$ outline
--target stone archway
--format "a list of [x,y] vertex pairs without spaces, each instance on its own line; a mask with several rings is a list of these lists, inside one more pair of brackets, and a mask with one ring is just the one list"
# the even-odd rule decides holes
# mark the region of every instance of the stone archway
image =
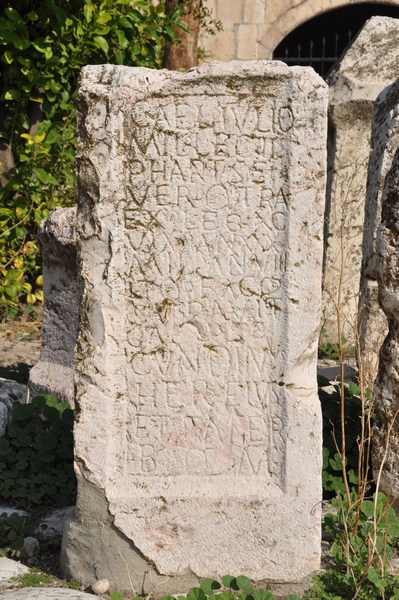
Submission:
[[362,2],[361,3],[346,5],[320,14],[307,21],[289,33],[275,49],[272,57],[291,65],[311,66],[324,78],[340,56],[355,37],[367,20],[373,16],[386,16],[399,19],[399,5]]
[[235,59],[241,60],[264,59],[272,59],[274,51],[283,40],[296,29],[314,18],[340,8],[364,4],[369,4],[375,7],[374,14],[378,14],[378,4],[383,11],[388,7],[399,7],[399,0],[366,3],[362,0],[208,0],[207,6],[211,9],[215,18],[222,21],[224,30],[211,37],[202,36],[200,43],[205,52],[205,60],[218,60],[225,61]]

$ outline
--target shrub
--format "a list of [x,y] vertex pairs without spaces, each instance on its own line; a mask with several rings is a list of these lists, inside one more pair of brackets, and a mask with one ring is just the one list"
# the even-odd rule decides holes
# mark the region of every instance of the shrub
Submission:
[[43,299],[39,251],[35,237],[38,224],[57,206],[69,206],[75,202],[75,187],[74,162],[76,141],[74,104],[79,70],[83,65],[107,63],[155,68],[160,68],[164,46],[176,40],[175,25],[188,29],[180,18],[184,7],[180,4],[171,14],[166,14],[162,1],[157,7],[149,0],[40,0],[31,3],[25,0],[6,0],[0,18],[1,73],[0,120],[0,136],[9,150],[1,152],[3,179],[0,189],[0,306],[5,314],[14,314],[20,300],[30,307]]
[[12,416],[13,422],[8,425],[6,436],[0,439],[0,495],[27,508],[37,505],[62,507],[74,503],[76,494],[76,479],[73,466],[73,412],[67,403],[59,403],[52,396],[41,395],[34,397],[31,403],[23,404],[16,402],[13,406]]

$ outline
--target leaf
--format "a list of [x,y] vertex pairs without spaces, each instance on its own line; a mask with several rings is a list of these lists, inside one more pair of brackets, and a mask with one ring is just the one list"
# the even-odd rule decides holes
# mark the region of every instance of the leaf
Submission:
[[18,286],[14,284],[7,286],[4,291],[5,295],[9,297],[7,298],[14,299],[18,296],[19,290]]
[[87,4],[86,3],[83,9],[84,15],[87,22],[90,23],[92,19],[93,12],[91,6]]
[[20,435],[17,440],[20,445],[20,446],[25,447],[30,446],[30,445],[32,442],[32,438],[31,436],[26,434],[27,433],[24,433]]
[[59,134],[56,130],[53,129],[49,131],[46,138],[46,143],[51,144],[55,143],[56,142],[60,139],[60,135]]
[[222,577],[222,582],[225,587],[237,590],[239,589],[237,585],[236,578],[230,575],[226,575]]
[[25,50],[30,47],[30,42],[28,39],[24,38],[13,37],[12,44],[13,42],[14,47],[20,50]]
[[36,300],[36,298],[35,294],[31,293],[28,293],[26,297],[26,301],[28,305],[31,305],[35,304]]
[[367,573],[367,576],[370,582],[374,584],[377,588],[383,588],[384,586],[379,574],[373,569],[371,568],[370,567]]
[[254,600],[276,600],[274,595],[264,589],[257,589],[253,594]]
[[35,136],[35,143],[40,143],[45,140],[46,134],[45,132],[39,134],[37,133]]
[[7,90],[4,95],[5,100],[14,100],[19,98],[20,97],[20,93],[19,91],[14,89],[9,89],[11,90]]
[[144,22],[144,18],[142,14],[139,11],[132,9],[130,10],[129,11],[129,15],[135,22],[140,24]]
[[290,594],[286,596],[285,600],[301,600],[301,598],[295,594]]
[[118,43],[121,48],[124,49],[129,45],[129,43],[125,36],[124,32],[122,30],[116,29],[115,32],[117,36],[118,40]]
[[102,49],[105,54],[108,54],[109,48],[108,42],[106,40],[103,36],[95,36],[94,38],[94,42],[97,47],[101,49]]
[[177,37],[177,35],[173,27],[166,25],[165,28],[166,31],[172,39],[173,39]]
[[352,394],[357,396],[360,395],[361,391],[359,387],[355,383],[351,381],[348,385],[349,390]]
[[204,591],[199,587],[193,587],[195,588],[191,588],[187,594],[187,600],[206,600],[206,597]]
[[22,19],[19,14],[14,8],[8,7],[5,10],[5,12],[10,20],[14,22],[21,23],[22,21]]
[[31,418],[35,412],[35,407],[32,402],[28,404],[23,404],[19,402],[14,402],[12,410],[12,417],[14,421],[24,421]]
[[218,599],[221,600],[236,600],[236,598],[232,591],[225,591],[217,595]]
[[361,503],[361,512],[367,517],[372,517],[374,513],[374,504],[372,501],[366,500]]
[[244,576],[238,576],[236,579],[237,585],[239,588],[241,590],[248,593],[252,593],[254,590],[251,580],[248,577]]
[[7,64],[11,64],[12,63],[14,59],[11,52],[9,51],[5,51],[3,55],[4,60]]
[[45,450],[52,450],[56,448],[58,443],[57,437],[51,432],[47,432],[43,434],[38,434],[35,439],[35,445],[38,449]]
[[47,183],[55,185],[59,185],[56,179],[51,175],[47,173],[44,169],[40,168],[33,168],[33,171],[39,180],[43,183],[47,184]]
[[216,580],[212,578],[206,578],[202,580],[200,584],[200,588],[206,593],[204,594],[209,594],[213,593],[213,591],[221,588],[221,584]]
[[123,600],[123,597],[121,593],[117,591],[113,591],[115,592],[111,592],[110,596],[110,600]]

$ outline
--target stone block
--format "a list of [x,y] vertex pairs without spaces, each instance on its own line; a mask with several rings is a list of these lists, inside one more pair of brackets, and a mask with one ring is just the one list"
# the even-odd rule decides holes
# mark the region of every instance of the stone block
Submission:
[[371,139],[371,151],[368,166],[367,191],[365,205],[365,214],[362,251],[362,261],[360,285],[359,340],[367,386],[372,388],[375,377],[377,373],[379,350],[388,331],[387,319],[378,302],[378,284],[375,269],[375,260],[376,232],[381,220],[381,197],[384,183],[387,173],[391,166],[395,150],[399,145],[399,80],[396,80],[392,85],[384,89],[378,97],[373,107]]
[[4,379],[0,378],[0,437],[3,437],[6,431],[6,426],[11,420],[12,406],[15,401],[25,404],[28,400],[28,396],[29,394],[27,386],[12,380]]
[[265,9],[266,0],[244,0],[243,13],[243,23],[258,23],[263,24],[265,21],[265,15],[266,7]]
[[74,350],[77,334],[79,304],[78,297],[75,224],[76,218],[76,208],[55,209],[39,226],[38,237],[41,250],[43,266],[44,294],[42,344],[39,362],[30,371],[28,385],[32,396],[41,393],[52,394],[60,400],[69,402],[73,409],[74,403],[73,366]]
[[374,272],[378,278],[379,298],[381,307],[385,314],[389,325],[389,333],[381,347],[378,374],[374,391],[375,401],[375,413],[373,443],[373,474],[375,478],[380,474],[380,490],[386,493],[392,501],[395,500],[395,509],[399,511],[399,481],[398,477],[399,467],[399,455],[398,451],[399,437],[397,424],[399,417],[399,399],[398,395],[399,377],[399,288],[398,284],[399,258],[398,218],[399,204],[399,149],[397,149],[390,169],[386,177],[381,199],[381,223],[377,231],[374,265]]
[[323,304],[323,322],[331,343],[338,340],[336,308],[339,295],[339,283],[341,279],[341,264],[343,264],[343,283],[341,293],[341,318],[343,325],[342,333],[350,345],[355,343],[362,253],[368,159],[370,151],[371,120],[373,104],[379,93],[399,76],[399,63],[397,59],[397,49],[399,45],[399,20],[380,16],[369,19],[326,81],[330,88],[329,110],[330,114],[329,158],[329,183],[327,189],[326,238]]
[[266,23],[270,26],[274,24],[280,17],[286,13],[292,8],[292,4],[291,0],[280,0],[277,2],[268,0],[266,6]]
[[237,44],[236,57],[241,60],[252,60],[257,58],[258,37],[257,24],[240,24],[236,29],[236,36]]
[[207,54],[206,62],[210,62],[216,58],[221,61],[229,61],[235,58],[236,54],[236,38],[234,30],[225,30],[220,32],[219,32],[214,36],[205,36],[201,38],[201,45]]
[[76,469],[79,482],[76,512],[64,533],[62,560],[64,571],[88,585],[103,577],[123,592],[131,589],[126,561],[135,590],[156,595],[186,590],[204,577],[244,573],[257,584],[299,582],[320,566],[321,416],[316,384],[316,361],[321,293],[322,235],[324,206],[327,87],[311,68],[289,68],[279,62],[239,62],[207,64],[183,74],[113,66],[88,66],[82,70],[78,95],[78,241],[82,287],[81,319],[75,358],[76,401],[79,415],[75,428]]
[[216,16],[217,19],[222,21],[225,30],[232,30],[235,24],[239,24],[243,22],[243,7],[242,2],[227,2],[224,0],[218,0]]

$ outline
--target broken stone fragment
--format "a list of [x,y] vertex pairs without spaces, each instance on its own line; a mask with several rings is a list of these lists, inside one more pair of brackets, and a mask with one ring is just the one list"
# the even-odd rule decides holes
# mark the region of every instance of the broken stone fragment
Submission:
[[23,404],[27,402],[29,394],[27,386],[14,381],[0,378],[0,437],[4,437],[8,423],[11,422],[12,407],[14,402],[19,402]]
[[28,385],[32,396],[41,393],[51,394],[60,400],[69,402],[73,409],[74,405],[73,363],[77,332],[79,305],[77,279],[76,248],[76,207],[55,210],[40,224],[38,235],[43,265],[44,297],[42,339],[42,344],[39,362],[30,371]]

